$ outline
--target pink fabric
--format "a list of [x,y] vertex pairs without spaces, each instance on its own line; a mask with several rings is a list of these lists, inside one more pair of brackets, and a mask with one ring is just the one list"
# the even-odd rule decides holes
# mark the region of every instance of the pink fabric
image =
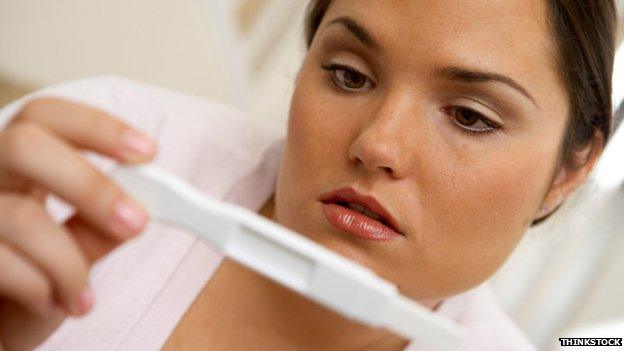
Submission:
[[[0,111],[0,127],[4,126],[26,101],[36,96],[55,96],[91,105],[105,110],[153,136],[159,142],[159,153],[155,162],[181,176],[208,195],[239,204],[253,210],[258,210],[273,192],[283,141],[283,131],[274,129],[250,119],[241,112],[208,100],[187,96],[119,78],[101,77],[51,87],[19,100]],[[97,299],[96,306],[90,314],[81,319],[69,318],[38,350],[155,350],[160,349],[187,309],[221,262],[222,255],[190,233],[157,223],[151,223],[142,235],[119,248],[95,265],[90,277]],[[466,327],[468,332],[460,351],[515,350],[535,350],[515,325],[501,310],[486,283],[476,288],[446,300],[436,312]],[[72,211],[55,199],[49,202],[49,211],[60,222]],[[88,155],[89,159],[106,172],[111,169],[112,163],[94,155]],[[405,351],[424,351],[413,342]]]

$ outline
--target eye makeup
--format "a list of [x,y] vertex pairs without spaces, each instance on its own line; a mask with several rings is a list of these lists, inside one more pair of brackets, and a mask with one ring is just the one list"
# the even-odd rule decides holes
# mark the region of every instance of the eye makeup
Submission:
[[354,68],[347,65],[339,64],[322,64],[321,68],[327,72],[327,77],[335,88],[350,93],[363,92],[375,89],[376,83],[366,75]]

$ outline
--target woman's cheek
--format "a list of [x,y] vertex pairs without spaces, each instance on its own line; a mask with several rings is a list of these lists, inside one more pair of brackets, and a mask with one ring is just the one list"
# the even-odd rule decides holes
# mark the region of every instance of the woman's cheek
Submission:
[[[309,176],[314,175],[322,166],[323,158],[328,148],[331,148],[335,136],[329,134],[330,119],[332,115],[329,111],[325,111],[314,103],[313,97],[301,98],[299,93],[293,97],[288,125],[288,150],[292,162],[296,162],[298,168],[297,172]],[[301,102],[297,100],[306,100]]]
[[288,124],[288,134],[289,150],[303,173],[309,176],[318,176],[321,171],[334,175],[334,180],[339,180],[339,173],[346,164],[339,161],[347,159],[348,146],[354,131],[353,122],[357,120],[342,97],[325,85],[330,84],[322,80],[314,83],[314,79],[305,79],[305,75],[302,75],[292,98]]
[[329,104],[325,103],[322,98],[318,96],[318,88],[307,80],[304,72],[302,72],[291,100],[290,110],[287,128],[287,136],[281,168],[279,173],[277,199],[278,211],[284,224],[298,225],[302,231],[306,227],[306,223],[301,223],[302,214],[312,212],[310,206],[316,203],[316,199],[327,184],[331,179],[325,179],[325,174],[333,174],[334,179],[340,175],[333,160],[328,159],[329,155],[339,156],[334,142],[338,135],[330,134],[335,112],[328,109]]
[[456,257],[458,266],[464,265],[472,270],[472,276],[479,282],[489,278],[503,263],[511,253],[526,230],[534,211],[535,205],[541,195],[538,191],[542,188],[539,180],[545,177],[527,166],[534,163],[523,163],[518,156],[517,163],[500,162],[489,172],[481,176],[487,187],[474,187],[479,190],[471,192],[465,194],[465,200],[475,211],[468,211],[465,220],[454,223],[455,228],[465,228],[465,232],[456,239],[459,253]]

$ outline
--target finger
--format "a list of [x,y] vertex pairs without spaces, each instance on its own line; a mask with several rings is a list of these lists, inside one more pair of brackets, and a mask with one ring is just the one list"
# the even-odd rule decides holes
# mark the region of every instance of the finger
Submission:
[[48,192],[43,189],[39,187],[31,187],[24,191],[30,197],[35,199],[42,204],[45,204],[45,200],[47,199]]
[[38,350],[37,346],[40,345],[60,326],[67,316],[62,309],[57,306],[49,313],[44,316],[31,312],[17,303],[7,300],[0,299],[0,338],[4,344],[5,350]]
[[0,189],[7,191],[12,191],[21,192],[28,191],[29,187],[28,182],[5,169],[0,166]]
[[0,295],[7,300],[13,301],[33,313],[44,316],[51,312],[53,308],[53,292],[51,284],[48,280],[47,276],[25,258],[8,246],[0,242]]
[[30,260],[42,271],[46,273],[53,285],[56,298],[71,313],[75,315],[81,315],[87,312],[92,303],[92,298],[88,285],[88,262],[76,244],[65,229],[55,224],[38,202],[24,196],[12,194],[1,194],[0,199],[0,240],[14,248]]
[[53,193],[75,207],[79,214],[102,232],[117,238],[127,238],[141,231],[147,219],[146,213],[117,186],[87,161],[68,144],[36,124],[24,122],[13,126],[11,132],[0,134],[0,168],[15,176],[23,178]]
[[104,256],[109,253],[120,245],[123,241],[112,239],[104,235],[77,215],[65,222],[65,226],[68,230],[74,239],[74,240],[81,249],[89,263],[91,265]]
[[125,162],[140,162],[150,160],[155,154],[155,145],[151,138],[118,119],[99,109],[86,105],[55,98],[40,98],[31,101],[19,113],[14,122],[27,121],[34,122],[52,131],[79,148],[89,149]]

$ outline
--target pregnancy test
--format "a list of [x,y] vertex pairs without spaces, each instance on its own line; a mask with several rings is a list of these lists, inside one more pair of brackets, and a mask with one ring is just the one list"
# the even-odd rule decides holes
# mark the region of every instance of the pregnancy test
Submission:
[[226,256],[346,317],[376,328],[381,327],[424,346],[444,351],[457,349],[464,332],[463,328],[433,313],[423,306],[398,293],[395,285],[375,275],[373,271],[326,248],[319,244],[244,207],[205,196],[179,177],[155,166],[122,166],[113,173],[113,179],[142,205],[150,215],[151,219],[181,226],[193,231]]

